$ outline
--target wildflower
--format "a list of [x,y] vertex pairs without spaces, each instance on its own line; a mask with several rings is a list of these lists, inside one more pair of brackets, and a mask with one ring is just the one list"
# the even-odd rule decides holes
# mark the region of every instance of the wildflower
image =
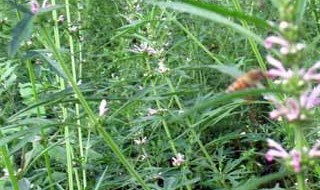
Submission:
[[138,156],[139,161],[143,161],[147,159],[148,159],[149,155],[145,153]]
[[147,141],[147,137],[144,136],[144,137],[136,139],[134,139],[135,144],[140,145],[145,144]]
[[276,109],[270,112],[270,118],[275,119],[281,119],[282,116],[284,116],[290,121],[292,121],[299,118],[300,111],[300,107],[298,102],[294,99],[292,98],[288,98],[285,102],[284,104],[279,102],[273,102],[275,105]]
[[9,177],[9,173],[7,169],[5,168],[3,168],[1,172],[2,173],[2,177],[0,179],[8,179]]
[[134,47],[131,51],[135,53],[147,53],[149,56],[158,54],[159,52],[157,50],[150,46],[145,42],[139,45],[134,45]]
[[27,46],[31,46],[33,44],[32,40],[28,40],[25,42]]
[[311,92],[306,92],[300,96],[300,102],[301,106],[309,110],[309,109],[314,108],[314,107],[319,105],[320,103],[320,97],[319,99],[320,91],[320,85],[316,86]]
[[282,47],[289,47],[289,42],[282,38],[283,37],[274,36],[270,36],[266,38],[264,42],[264,45],[266,49],[268,49],[272,48],[274,44],[277,44],[281,46]]
[[157,71],[160,73],[164,73],[168,71],[169,71],[169,67],[168,69],[164,64],[164,59],[161,59],[158,64],[159,67],[158,67]]
[[74,25],[70,27],[69,28],[69,32],[74,33],[78,31],[80,29],[76,26]]
[[175,156],[177,157],[172,157],[172,165],[175,166],[179,166],[185,162],[184,157],[184,155],[180,153],[179,153]]
[[293,167],[294,171],[298,173],[301,169],[301,152],[295,149],[291,150],[289,154],[279,143],[278,143],[271,139],[267,139],[268,145],[270,148],[266,154],[265,156],[268,162],[274,160],[274,158],[280,158],[289,161],[289,165]]
[[275,78],[275,77],[279,77],[283,79],[287,80],[293,76],[293,71],[291,70],[286,70],[282,63],[278,60],[269,55],[266,58],[269,63],[273,66],[276,67],[271,69],[268,71],[268,76]]
[[320,141],[318,141],[311,149],[308,154],[309,156],[309,157],[313,158],[314,157],[320,157],[320,149],[319,151],[320,147]]
[[148,107],[148,111],[147,115],[150,116],[154,115],[158,113],[158,110],[157,109],[149,108]]
[[283,31],[287,29],[290,25],[289,23],[285,21],[281,21],[279,25],[279,29]]
[[280,144],[271,139],[267,139],[268,145],[271,149],[269,149],[265,156],[267,160],[267,161],[271,162],[270,161],[274,160],[275,157],[282,158],[288,158],[290,156],[283,148]]
[[104,99],[103,99],[100,104],[99,109],[99,116],[101,117],[102,116],[109,110],[107,106],[107,101]]
[[65,16],[63,15],[59,15],[59,16],[57,21],[61,23],[63,23],[65,20]]
[[298,151],[294,149],[291,151],[290,152],[291,160],[290,165],[293,166],[294,170],[296,173],[300,172],[301,168],[301,153]]
[[320,79],[320,73],[316,73],[317,69],[319,69],[320,67],[320,61],[318,61],[318,62],[313,65],[313,66],[308,69],[306,73],[303,73],[303,70],[302,72],[303,76],[302,76],[304,80],[308,81],[312,80],[316,80],[319,81]]
[[36,0],[31,0],[30,3],[30,9],[33,14],[37,14],[39,10],[40,7],[38,1]]

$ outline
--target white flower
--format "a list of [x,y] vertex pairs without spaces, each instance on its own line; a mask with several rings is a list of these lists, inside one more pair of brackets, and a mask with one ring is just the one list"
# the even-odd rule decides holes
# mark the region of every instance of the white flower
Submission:
[[99,107],[99,116],[101,117],[102,116],[109,110],[107,106],[107,101],[104,99],[103,99],[100,104]]
[[172,165],[175,166],[179,166],[185,162],[184,157],[184,155],[180,153],[179,153],[175,156],[177,157],[172,157]]
[[147,137],[144,136],[144,137],[136,139],[134,139],[135,144],[140,145],[145,144],[147,141]]

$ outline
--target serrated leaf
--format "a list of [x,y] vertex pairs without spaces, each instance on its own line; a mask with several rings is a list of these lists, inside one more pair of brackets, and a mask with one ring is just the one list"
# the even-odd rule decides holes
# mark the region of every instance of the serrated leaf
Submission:
[[16,25],[14,29],[13,29],[11,42],[9,48],[8,53],[10,57],[14,56],[18,50],[22,42],[30,37],[32,32],[33,21],[34,15],[30,14],[25,14],[22,20]]

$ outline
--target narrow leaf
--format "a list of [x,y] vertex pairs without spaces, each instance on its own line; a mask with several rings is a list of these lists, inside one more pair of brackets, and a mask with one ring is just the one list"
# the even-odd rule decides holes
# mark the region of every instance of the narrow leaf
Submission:
[[231,17],[235,19],[240,19],[244,20],[249,23],[251,23],[264,28],[268,28],[269,27],[268,23],[264,20],[257,17],[247,15],[242,12],[233,10],[230,10],[224,7],[215,5],[216,4],[210,3],[202,2],[191,0],[184,0],[185,3],[196,7],[204,9],[210,11],[226,16]]
[[53,11],[54,10],[56,10],[64,7],[64,5],[56,5],[54,6],[50,6],[43,8],[41,8],[37,14],[41,14]]
[[161,1],[159,2],[149,2],[152,4],[159,6],[163,8],[170,8],[179,11],[188,13],[206,18],[207,18],[217,23],[230,27],[236,31],[242,34],[247,37],[254,39],[258,43],[262,45],[263,41],[259,36],[247,29],[225,17],[211,10],[206,9],[199,7],[194,6],[186,3],[174,2],[165,2]]
[[296,15],[295,13],[297,22],[301,22],[302,21],[305,10],[306,10],[307,0],[297,0],[295,5]]
[[270,183],[270,182],[275,180],[280,179],[288,175],[290,173],[287,171],[282,171],[275,173],[271,174],[258,178],[254,178],[250,179],[244,184],[233,189],[236,190],[253,190],[258,189],[258,187],[264,184]]
[[12,37],[8,52],[9,56],[14,56],[19,48],[21,43],[25,40],[31,36],[32,30],[32,24],[34,16],[35,15],[29,14],[25,14],[22,20],[17,24],[13,30],[12,35]]
[[30,51],[24,56],[28,58],[34,57],[38,57],[42,60],[48,63],[51,69],[59,76],[67,80],[67,77],[65,73],[61,67],[60,64],[56,63],[58,62],[54,60],[47,55],[48,52],[49,54],[48,50],[34,50]]
[[26,7],[15,2],[11,0],[7,0],[8,4],[9,4],[13,7],[17,9],[19,11],[23,12],[24,13],[31,14],[33,13],[29,10],[31,9],[26,8]]

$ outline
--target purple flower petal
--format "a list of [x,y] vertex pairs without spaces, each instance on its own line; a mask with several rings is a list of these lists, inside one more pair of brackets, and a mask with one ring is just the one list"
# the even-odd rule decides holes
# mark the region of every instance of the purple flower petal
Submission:
[[310,95],[307,100],[307,102],[305,106],[308,109],[310,109],[317,105],[319,97],[318,99],[318,97],[320,94],[320,85],[319,85],[313,89]]
[[300,172],[301,168],[301,163],[300,165],[301,159],[301,153],[298,151],[294,149],[291,151],[290,152],[291,157],[292,161],[291,159],[291,164],[293,167],[295,172],[298,172],[296,173]]
[[269,55],[268,54],[266,58],[267,60],[271,65],[284,72],[286,71],[282,63],[278,60]]
[[288,47],[289,46],[289,42],[282,38],[283,37],[274,36],[270,36],[266,38],[264,42],[264,45],[266,49],[268,49],[272,48],[274,44],[278,44],[282,46]]
[[287,103],[289,109],[288,110],[288,114],[287,112],[286,116],[288,119],[290,121],[294,120],[298,118],[300,113],[300,109],[298,103],[295,99],[289,98],[291,99],[288,99],[286,103]]

